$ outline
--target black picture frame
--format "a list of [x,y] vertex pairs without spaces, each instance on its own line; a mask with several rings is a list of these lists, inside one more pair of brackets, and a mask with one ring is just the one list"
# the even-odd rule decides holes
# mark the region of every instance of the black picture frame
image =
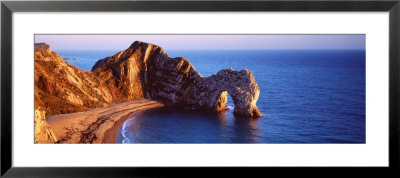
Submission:
[[[184,174],[193,175],[215,175],[214,171],[232,174],[242,172],[248,175],[258,173],[264,174],[274,172],[278,172],[282,175],[294,172],[276,168],[267,168],[263,167],[251,168],[225,168],[177,168],[155,167],[149,168],[137,167],[133,168],[127,167],[95,167],[31,168],[13,167],[12,162],[12,61],[12,22],[13,12],[121,12],[126,11],[169,12],[173,11],[186,12],[241,11],[245,12],[282,11],[311,12],[323,11],[364,12],[389,12],[389,109],[389,167],[347,168],[341,168],[348,171],[368,173],[372,170],[396,172],[399,167],[399,135],[400,131],[399,122],[400,117],[399,112],[400,90],[399,86],[400,76],[400,5],[399,0],[381,1],[374,0],[358,1],[332,1],[315,0],[311,1],[1,1],[1,8],[1,175],[8,177],[120,177],[143,176],[160,176]],[[317,168],[321,170],[329,171],[329,175],[341,175],[333,168]],[[310,170],[307,166],[302,169],[296,168],[287,168],[302,172]]]

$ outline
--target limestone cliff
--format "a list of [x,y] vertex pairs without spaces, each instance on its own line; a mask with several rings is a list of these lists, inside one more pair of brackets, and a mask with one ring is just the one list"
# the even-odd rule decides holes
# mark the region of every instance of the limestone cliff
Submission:
[[107,82],[116,82],[117,88],[121,88],[125,96],[129,98],[142,97],[149,99],[161,101],[165,104],[171,104],[184,107],[188,107],[200,109],[223,109],[227,101],[226,91],[231,95],[234,101],[235,107],[234,113],[238,115],[247,116],[260,116],[261,114],[256,105],[260,91],[251,71],[247,70],[235,71],[231,69],[223,70],[210,77],[202,77],[187,59],[183,57],[172,58],[159,46],[147,43],[136,41],[127,50],[122,51],[111,57],[100,60],[93,66],[92,71],[100,76],[111,73],[115,78],[107,78]]
[[235,106],[234,114],[245,116],[261,116],[256,104],[260,91],[250,70],[235,71],[231,69],[222,70],[215,75],[208,77],[202,77],[185,57],[172,58],[159,46],[147,43],[136,41],[129,48],[114,55],[100,60],[93,66],[92,71],[84,71],[70,65],[48,47],[37,47],[35,53],[35,106],[41,106],[50,115],[55,114],[82,111],[97,107],[108,105],[112,103],[135,99],[145,98],[159,101],[165,104],[202,109],[224,109],[227,99],[227,92],[232,96]]
[[40,107],[49,115],[85,111],[92,108],[106,106],[114,102],[125,101],[129,99],[121,95],[121,91],[112,83],[103,82],[105,78],[110,77],[106,74],[102,75],[103,78],[96,76],[93,72],[81,70],[75,67],[70,65],[66,62],[56,53],[49,50],[51,48],[35,48],[35,60],[34,66],[35,70],[34,74],[35,80],[35,108]]
[[172,58],[160,47],[152,44],[135,41],[127,50],[122,51],[111,57],[100,60],[94,65],[92,71],[101,78],[105,78],[103,75],[112,75],[113,77],[106,78],[107,82],[114,82],[117,88],[120,88],[124,95],[129,98],[142,97],[149,99],[160,101],[166,104],[177,104],[181,102],[182,97],[195,79],[200,79],[201,75],[197,72],[187,59],[180,57]]
[[256,105],[259,96],[260,90],[252,74],[252,72],[246,69],[239,71],[235,71],[231,69],[225,69],[220,71],[216,74],[209,77],[202,78],[195,80],[183,99],[182,98],[182,103],[184,106],[188,106],[196,108],[217,109],[223,109],[227,101],[227,91],[231,96],[235,106],[234,110],[234,114],[238,115],[247,116],[260,116],[261,114]]

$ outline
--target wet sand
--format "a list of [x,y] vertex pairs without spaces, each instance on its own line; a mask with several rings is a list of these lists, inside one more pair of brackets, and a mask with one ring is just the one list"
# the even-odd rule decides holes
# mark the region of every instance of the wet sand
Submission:
[[115,143],[115,139],[117,134],[125,121],[133,116],[138,112],[158,107],[162,107],[164,104],[144,99],[142,100],[137,100],[111,105],[106,107],[94,109],[84,112],[73,113],[49,116],[47,119],[49,125],[58,139],[57,143]]

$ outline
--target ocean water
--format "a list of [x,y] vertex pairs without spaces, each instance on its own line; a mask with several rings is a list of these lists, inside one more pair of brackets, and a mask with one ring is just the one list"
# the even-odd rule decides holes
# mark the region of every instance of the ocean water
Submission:
[[76,57],[78,59],[76,60],[65,60],[70,64],[75,66],[78,68],[88,71],[90,71],[95,63],[100,59],[111,56],[120,51],[116,50],[107,50],[103,51],[91,50],[52,50],[56,52],[63,58],[68,58],[72,59]]
[[[260,95],[257,105],[264,116],[254,119],[233,116],[234,105],[231,99],[228,95],[228,106],[233,109],[225,111],[209,111],[185,110],[168,107],[154,109],[140,113],[125,122],[117,136],[117,143],[365,143],[365,50],[359,50],[220,50],[200,50],[196,51],[182,50],[166,50],[171,57],[183,56],[187,58],[204,77],[217,73],[220,69],[231,68],[238,70],[245,68],[251,70],[260,88]],[[89,70],[98,59],[113,55],[116,51],[82,51],[78,52],[70,51],[57,51],[62,57],[78,57],[77,61],[67,61],[79,68]]]

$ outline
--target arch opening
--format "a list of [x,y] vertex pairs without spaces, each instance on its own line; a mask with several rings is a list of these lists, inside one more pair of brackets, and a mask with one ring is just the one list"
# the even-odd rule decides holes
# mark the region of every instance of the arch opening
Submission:
[[235,103],[233,98],[229,92],[225,90],[223,91],[221,91],[221,92],[217,98],[218,98],[216,103],[215,105],[215,109],[218,110],[229,110],[234,108],[235,107]]

